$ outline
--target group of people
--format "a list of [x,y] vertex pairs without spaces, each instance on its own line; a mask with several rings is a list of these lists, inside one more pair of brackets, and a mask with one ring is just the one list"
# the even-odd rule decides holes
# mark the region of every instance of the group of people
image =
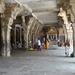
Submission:
[[[41,41],[43,42],[41,42],[40,38],[38,38],[37,42],[38,43],[34,45],[34,48],[37,48],[38,51],[42,51],[40,50],[43,48],[48,49],[49,47],[49,41],[47,39],[46,42]],[[42,48],[40,47],[42,46]]]
[[[34,49],[35,50],[36,48],[37,51],[41,51],[42,49],[46,49],[46,51],[49,47],[49,42],[50,42],[47,38],[46,41],[42,41],[42,43],[39,37],[37,41],[32,48],[35,48]],[[65,50],[65,55],[68,56],[74,57],[74,52],[70,54],[69,52],[70,50],[70,44],[68,40],[66,40],[65,44],[64,42]],[[33,49],[32,49],[32,50],[33,50]]]

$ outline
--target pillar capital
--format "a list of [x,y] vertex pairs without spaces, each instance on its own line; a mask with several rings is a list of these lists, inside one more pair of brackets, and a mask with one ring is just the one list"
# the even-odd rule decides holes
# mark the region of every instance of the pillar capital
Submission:
[[0,0],[0,13],[4,13],[5,9],[5,7],[4,0]]

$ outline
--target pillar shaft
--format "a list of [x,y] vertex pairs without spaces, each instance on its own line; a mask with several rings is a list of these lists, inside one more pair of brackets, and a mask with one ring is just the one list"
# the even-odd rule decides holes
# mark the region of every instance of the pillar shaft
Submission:
[[74,58],[75,56],[75,23],[72,24],[73,28],[73,46]]
[[28,49],[28,30],[25,35],[26,35],[26,49]]
[[17,47],[17,46],[16,43],[17,45],[16,40],[16,27],[15,25],[14,32],[14,45],[16,49]]
[[22,47],[22,28],[20,28],[20,43]]
[[63,27],[65,35],[65,41],[66,41],[68,37],[67,32],[66,26],[64,24]]
[[10,54],[11,50],[10,52],[11,48],[10,39],[10,29],[8,27],[7,31],[7,35],[6,40],[7,40],[6,44],[7,44],[6,56],[8,57],[12,56]]
[[6,57],[10,57],[11,56],[10,53],[11,46],[10,43],[10,30],[7,26],[2,28],[2,33],[3,43],[2,52],[1,50],[2,54],[1,52],[2,56]]

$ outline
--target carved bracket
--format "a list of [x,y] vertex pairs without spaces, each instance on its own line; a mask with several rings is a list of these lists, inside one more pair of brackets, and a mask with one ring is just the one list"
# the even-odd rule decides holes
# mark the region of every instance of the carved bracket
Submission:
[[4,13],[5,9],[5,7],[4,0],[0,0],[0,13]]

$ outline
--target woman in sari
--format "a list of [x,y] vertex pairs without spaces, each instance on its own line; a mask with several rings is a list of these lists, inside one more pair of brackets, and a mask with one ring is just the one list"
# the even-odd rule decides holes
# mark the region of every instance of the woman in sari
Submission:
[[48,49],[49,47],[49,43],[46,39],[45,48]]

